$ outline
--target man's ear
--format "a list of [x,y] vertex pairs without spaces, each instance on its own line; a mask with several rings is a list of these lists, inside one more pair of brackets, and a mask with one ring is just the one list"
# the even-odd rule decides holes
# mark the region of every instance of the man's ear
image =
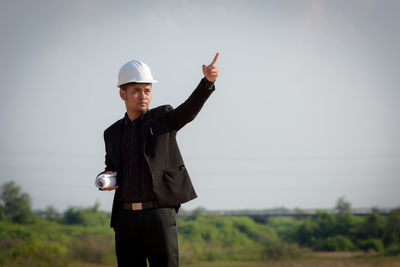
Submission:
[[119,91],[121,99],[125,101],[126,97],[126,91],[122,90],[121,88],[120,91]]

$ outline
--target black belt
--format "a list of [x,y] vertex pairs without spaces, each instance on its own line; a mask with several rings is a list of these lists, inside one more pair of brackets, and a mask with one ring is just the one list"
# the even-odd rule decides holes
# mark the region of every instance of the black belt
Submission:
[[154,201],[149,201],[147,202],[126,203],[122,203],[122,207],[123,209],[134,210],[141,210],[154,208],[159,207],[158,203]]

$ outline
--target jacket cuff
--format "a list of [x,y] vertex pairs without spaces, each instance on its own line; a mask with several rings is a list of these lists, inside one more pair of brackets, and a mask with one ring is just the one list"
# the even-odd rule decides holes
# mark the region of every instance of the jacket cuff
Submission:
[[212,82],[208,81],[205,77],[202,79],[203,84],[204,82],[205,88],[207,88],[209,90],[215,90],[215,88],[214,83],[216,82]]

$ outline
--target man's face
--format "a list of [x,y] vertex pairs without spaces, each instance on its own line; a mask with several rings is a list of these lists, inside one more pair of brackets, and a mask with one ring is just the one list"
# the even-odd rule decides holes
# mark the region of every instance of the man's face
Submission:
[[120,89],[120,96],[125,102],[126,107],[129,111],[141,114],[145,112],[148,108],[151,100],[151,84],[145,83],[137,83],[133,84],[129,84],[125,90]]

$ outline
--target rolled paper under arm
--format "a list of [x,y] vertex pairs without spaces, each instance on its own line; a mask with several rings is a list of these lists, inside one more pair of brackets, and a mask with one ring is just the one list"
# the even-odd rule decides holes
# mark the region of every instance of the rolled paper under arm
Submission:
[[112,174],[101,174],[96,178],[95,182],[95,186],[98,188],[106,188],[115,186],[117,181],[116,180],[116,173]]

